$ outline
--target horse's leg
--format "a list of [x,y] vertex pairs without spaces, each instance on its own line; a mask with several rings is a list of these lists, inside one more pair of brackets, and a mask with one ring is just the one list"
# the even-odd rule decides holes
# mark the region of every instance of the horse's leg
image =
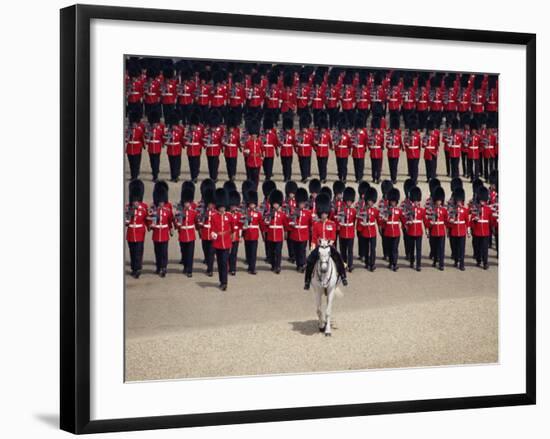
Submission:
[[322,291],[316,287],[315,292],[316,307],[317,311],[318,321],[319,331],[323,331],[325,327],[323,319],[322,308]]
[[331,336],[331,323],[332,305],[335,293],[335,286],[330,285],[332,286],[327,289],[327,298],[326,315],[325,336]]

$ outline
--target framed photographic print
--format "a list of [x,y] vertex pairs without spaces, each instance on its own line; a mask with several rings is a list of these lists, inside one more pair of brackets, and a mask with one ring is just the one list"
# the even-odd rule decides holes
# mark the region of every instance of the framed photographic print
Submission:
[[535,137],[535,34],[195,12],[77,5],[61,9],[61,429],[76,433],[86,433],[535,404]]

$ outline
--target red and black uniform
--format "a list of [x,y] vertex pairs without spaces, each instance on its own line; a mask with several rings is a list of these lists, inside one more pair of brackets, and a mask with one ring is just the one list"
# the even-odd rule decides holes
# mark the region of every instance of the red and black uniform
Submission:
[[[161,102],[163,111],[163,115],[165,120],[175,114],[176,106],[178,95],[177,91],[178,87],[178,80],[174,77],[170,78],[165,78],[162,84],[161,93]],[[177,117],[176,120],[180,120]]]
[[424,153],[424,157],[426,170],[426,177],[428,181],[431,179],[436,177],[436,169],[437,161],[440,139],[440,134],[439,130],[435,129],[427,133],[423,140]]
[[359,128],[356,132],[354,137],[354,141],[352,145],[352,149],[351,154],[353,160],[354,166],[354,173],[356,182],[363,180],[366,151],[367,151],[369,140],[369,134],[367,128]]
[[337,168],[338,179],[341,181],[346,182],[347,178],[348,160],[353,143],[352,140],[351,133],[346,130],[341,130],[338,135],[338,139],[334,140],[334,146]]
[[365,249],[365,264],[366,268],[372,271],[375,269],[376,253],[376,240],[378,231],[379,217],[379,211],[375,206],[369,207],[366,205],[361,209],[360,209],[357,215],[357,229],[359,233],[359,239],[363,241],[363,244],[359,246]]
[[338,114],[339,107],[341,94],[341,85],[338,83],[327,86],[326,94],[325,107],[329,115],[329,126],[332,130],[336,124],[336,118]]
[[142,77],[136,76],[129,79],[126,84],[126,91],[127,113],[128,114],[135,112],[142,115],[142,109],[144,93],[144,81]]
[[419,130],[415,130],[408,133],[404,140],[405,152],[406,152],[407,160],[408,174],[411,179],[416,183],[418,180],[418,176],[419,162],[422,144],[422,135]]
[[212,217],[216,210],[212,208],[208,208],[203,211],[199,210],[199,213],[197,221],[204,257],[203,261],[206,265],[207,269],[207,274],[211,276],[213,271],[214,256],[215,254],[214,248],[212,244],[214,239],[212,235],[211,221]]
[[197,179],[200,172],[200,161],[202,149],[204,148],[204,129],[202,125],[197,125],[193,126],[189,126],[185,133],[183,146],[184,146],[187,152],[188,159],[191,179],[195,182]]
[[177,105],[179,113],[180,118],[183,124],[189,124],[189,117],[194,104],[196,89],[196,83],[191,80],[183,80],[178,84],[177,91]]
[[179,125],[173,125],[165,130],[165,143],[170,169],[171,181],[177,182],[179,178],[181,170],[181,157],[184,140],[184,128]]
[[240,124],[242,117],[242,110],[246,101],[246,88],[240,83],[231,82],[228,93],[228,106],[235,114],[235,123]]
[[308,83],[303,83],[298,86],[296,96],[297,94],[297,111],[298,115],[302,114],[305,110],[307,112],[310,105],[311,87]]
[[473,238],[474,253],[478,267],[483,261],[483,267],[488,268],[488,251],[490,238],[492,229],[495,227],[496,221],[493,211],[487,204],[483,203],[478,205],[470,210],[470,225]]
[[365,120],[371,105],[371,86],[368,84],[363,84],[360,89],[356,97],[356,107],[357,111],[364,114]]
[[174,224],[175,228],[178,232],[178,237],[181,254],[181,262],[183,266],[183,273],[191,277],[193,269],[193,262],[196,234],[197,221],[198,213],[191,206],[186,208],[181,205],[177,205],[174,217]]
[[298,157],[301,175],[302,182],[305,182],[311,175],[311,157],[314,145],[314,139],[315,135],[313,130],[309,128],[303,128],[296,136],[296,141],[295,145],[296,151]]
[[265,89],[260,82],[260,84],[253,84],[247,91],[247,106],[251,115],[260,116],[265,97]]
[[401,151],[403,148],[403,140],[401,131],[398,129],[389,132],[386,137],[386,145],[390,174],[391,183],[395,183],[397,179],[398,164]]
[[147,228],[147,220],[148,208],[146,204],[142,202],[136,201],[126,205],[125,212],[126,212],[125,225],[127,229],[126,234],[126,239],[128,243],[131,261],[131,267],[132,273],[138,273],[142,268],[145,236]]
[[399,242],[401,234],[401,227],[403,220],[403,215],[402,210],[398,207],[387,206],[387,216],[380,216],[380,220],[382,235],[386,240],[389,260],[389,265],[391,269],[396,270],[397,268]]
[[144,96],[143,100],[145,109],[145,114],[148,118],[152,111],[155,111],[159,114],[161,114],[161,93],[162,83],[160,77],[153,77],[147,79],[144,85]]
[[256,265],[258,241],[261,233],[260,229],[263,222],[261,213],[255,208],[248,207],[246,210],[246,214],[244,220],[242,233],[245,244],[245,252],[246,262],[248,266],[248,272],[251,274],[256,274]]
[[211,235],[213,239],[212,243],[216,256],[216,260],[218,268],[219,280],[221,287],[226,286],[228,281],[228,269],[229,253],[232,246],[232,235],[234,224],[232,215],[227,212],[222,213],[218,211],[214,211],[211,216]]
[[292,179],[292,163],[293,159],[294,151],[296,147],[296,134],[294,128],[286,130],[280,132],[278,145],[279,145],[281,161],[283,173],[283,177],[284,183]]
[[257,187],[259,181],[259,177],[260,171],[263,161],[263,141],[258,137],[250,136],[246,142],[243,149],[243,153],[245,160],[245,165],[246,169],[247,179],[255,182]]
[[211,102],[211,108],[219,109],[221,112],[227,104],[228,98],[228,86],[224,83],[219,83],[214,86],[212,91]]
[[196,107],[199,111],[201,115],[201,120],[204,122],[206,119],[210,106],[212,95],[212,88],[210,84],[203,82],[197,86],[197,91],[195,92],[196,98]]
[[443,88],[439,86],[430,90],[430,98],[429,103],[430,119],[434,122],[434,126],[438,129],[441,125],[442,113],[444,105],[444,93]]
[[166,127],[158,121],[154,122],[152,121],[147,127],[145,135],[145,142],[149,156],[153,179],[153,181],[156,181],[158,177],[160,165],[160,154],[164,143]]
[[235,178],[237,170],[237,163],[239,150],[241,150],[241,133],[239,127],[228,127],[224,135],[223,144],[223,148],[226,165],[227,172],[229,180],[233,180]]
[[470,137],[467,146],[466,144],[467,152],[467,156],[468,162],[467,171],[468,175],[472,181],[480,176],[480,161],[482,141],[482,136],[477,132],[473,132]]
[[401,87],[398,85],[396,85],[391,88],[388,98],[388,110],[390,114],[390,117],[399,115],[403,101],[401,90]]
[[292,113],[296,112],[297,106],[297,97],[295,89],[292,87],[287,87],[282,92],[281,97],[282,101],[281,104],[281,112],[284,116],[285,113]]
[[231,249],[229,255],[229,270],[232,275],[235,275],[237,270],[237,259],[239,244],[241,237],[243,226],[244,216],[238,208],[229,212],[232,218],[233,223],[233,227],[231,235],[232,243]]
[[289,239],[292,246],[297,268],[301,270],[305,268],[306,260],[306,247],[310,237],[310,230],[313,223],[312,211],[304,208],[302,209],[294,207],[290,214],[289,221]]
[[371,161],[372,177],[373,182],[379,182],[381,177],[381,173],[383,154],[383,150],[385,142],[384,136],[384,132],[377,128],[373,135],[371,135],[369,143],[369,148]]
[[340,254],[347,265],[348,270],[353,270],[353,252],[357,211],[354,207],[343,206],[339,211],[336,217],[340,250]]
[[448,223],[448,212],[446,208],[442,206],[434,206],[432,208],[428,209],[424,220],[425,226],[431,239],[433,254],[434,258],[433,263],[434,268],[438,263],[441,270],[444,266],[446,227]]
[[482,140],[483,149],[482,150],[483,166],[484,178],[489,181],[489,177],[496,169],[496,158],[498,147],[498,139],[496,131],[490,128]]
[[423,230],[423,223],[425,219],[426,211],[419,203],[414,203],[407,200],[409,204],[405,209],[403,217],[403,224],[405,233],[409,242],[409,255],[410,266],[413,267],[415,262],[417,271],[420,271],[421,265]]
[[430,94],[428,86],[423,86],[417,91],[416,106],[416,111],[418,115],[419,121],[419,127],[425,127],[426,121],[428,116],[429,108],[429,94]]
[[448,209],[448,216],[447,225],[449,233],[450,244],[455,266],[459,266],[460,270],[464,270],[465,242],[468,230],[470,226],[470,216],[469,209],[461,203],[459,204],[454,204],[453,207]]
[[319,174],[319,178],[321,182],[325,182],[327,178],[327,167],[329,154],[329,150],[333,148],[332,138],[332,134],[328,128],[322,128],[317,134],[314,147],[316,155],[318,167]]
[[162,206],[158,206],[152,205],[148,212],[147,225],[149,230],[152,230],[152,238],[154,246],[156,265],[156,273],[163,275],[165,274],[168,263],[168,245],[170,238],[173,225],[173,216],[172,207],[168,202]]
[[217,181],[219,168],[219,159],[221,152],[224,135],[224,128],[221,126],[213,126],[208,128],[204,138],[204,146],[206,153],[209,175],[212,180]]
[[269,244],[268,248],[270,253],[269,258],[271,264],[272,270],[279,274],[281,267],[282,251],[282,247],[285,237],[285,233],[288,229],[288,218],[281,208],[276,209],[272,209],[268,217],[264,217],[264,221],[266,233],[266,240]]
[[144,146],[144,137],[145,129],[143,124],[138,119],[140,117],[136,115],[134,120],[127,126],[125,135],[126,151],[130,169],[131,179],[135,179],[139,177],[141,160],[141,153]]
[[264,132],[262,146],[263,161],[263,165],[264,175],[266,180],[270,180],[273,175],[273,171],[274,159],[277,151],[278,143],[278,137],[276,128],[272,128]]

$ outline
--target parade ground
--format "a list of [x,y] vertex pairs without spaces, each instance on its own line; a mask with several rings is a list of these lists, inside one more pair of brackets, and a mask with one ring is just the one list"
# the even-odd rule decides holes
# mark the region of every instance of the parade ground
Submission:
[[[333,336],[326,337],[318,331],[313,291],[303,291],[304,278],[287,259],[287,249],[284,243],[282,272],[276,276],[265,261],[263,241],[259,242],[257,275],[248,275],[244,261],[244,244],[240,244],[237,276],[230,276],[227,292],[219,291],[216,264],[213,277],[206,276],[200,239],[196,241],[193,278],[187,278],[182,272],[177,234],[170,239],[168,273],[165,279],[155,275],[153,244],[149,233],[146,239],[142,277],[136,280],[130,276],[128,251],[126,247],[125,330],[126,344],[125,349],[126,381],[355,370],[363,369],[461,365],[498,362],[498,262],[494,248],[489,250],[489,271],[476,267],[472,255],[471,237],[466,240],[466,272],[453,267],[448,239],[446,243],[446,266],[443,272],[431,267],[427,238],[423,243],[423,263],[421,273],[411,269],[404,257],[403,238],[399,246],[399,271],[391,272],[382,258],[381,238],[377,240],[377,270],[368,272],[357,258],[353,273],[348,275],[349,286],[342,288],[345,297],[335,299],[333,311]],[[147,153],[143,152],[140,177],[145,185],[144,203],[151,204],[153,185]],[[189,177],[187,159],[184,151],[180,183],[170,183],[170,201],[175,205],[179,200],[182,181]],[[441,147],[437,171],[448,200],[451,194]],[[406,160],[403,152],[399,164],[398,186],[403,200],[403,182],[406,177]],[[429,196],[424,164],[421,159],[419,183],[424,201]],[[278,188],[284,191],[280,161],[276,157],[274,173]],[[327,185],[331,187],[336,177],[336,162],[331,154]],[[164,149],[161,158],[161,179],[169,180],[168,162]],[[196,202],[200,197],[199,183],[208,175],[204,153],[196,193]],[[245,176],[244,161],[240,155],[236,182],[238,189]],[[355,188],[352,158],[348,165],[348,184]],[[221,156],[219,186],[226,180],[225,162]],[[298,159],[294,157],[293,178],[299,182]],[[388,178],[388,164],[385,154],[381,178]],[[471,184],[465,180],[466,200],[472,198]],[[366,158],[365,179],[370,182],[370,159]],[[312,158],[312,177],[318,176],[315,157]],[[126,160],[125,186],[129,180],[129,171]],[[380,185],[374,185],[381,197]],[[259,185],[259,200],[263,199]],[[357,241],[353,250],[357,255]]]

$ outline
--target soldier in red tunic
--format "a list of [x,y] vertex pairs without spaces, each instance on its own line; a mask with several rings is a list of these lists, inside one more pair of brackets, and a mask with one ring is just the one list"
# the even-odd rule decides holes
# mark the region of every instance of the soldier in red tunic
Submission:
[[180,119],[185,126],[190,123],[190,118],[194,105],[196,86],[191,70],[187,65],[183,63],[179,65],[179,82],[177,88],[177,107]]
[[206,273],[210,278],[213,274],[214,250],[212,246],[213,238],[211,232],[211,218],[215,210],[215,202],[214,198],[215,184],[211,179],[205,179],[201,184],[201,202],[199,202],[197,223],[204,257],[203,262],[206,266]]
[[352,146],[352,139],[350,131],[350,123],[346,113],[341,113],[338,122],[338,132],[333,137],[333,147],[335,151],[338,179],[344,183],[347,181],[348,161]]
[[298,157],[302,183],[306,182],[311,176],[311,157],[314,144],[314,132],[310,127],[312,120],[310,113],[306,111],[303,111],[300,117],[300,130],[296,136],[296,152]]
[[202,123],[208,122],[208,117],[212,95],[212,89],[210,84],[211,76],[211,72],[203,68],[199,73],[199,83],[197,87],[197,91],[195,92],[196,98],[195,107],[198,112],[200,119]]
[[409,117],[408,130],[404,139],[404,143],[407,159],[408,174],[415,184],[418,182],[418,174],[420,155],[422,144],[422,135],[418,129],[418,118],[414,113]]
[[338,72],[336,68],[332,68],[329,74],[328,79],[328,85],[326,95],[325,107],[329,117],[329,126],[331,130],[337,125],[337,122],[339,109],[341,93],[341,85],[339,81],[339,76]]
[[273,168],[275,155],[278,154],[278,135],[274,125],[273,113],[266,113],[263,120],[262,144],[263,160],[263,166],[264,176],[266,180],[270,180],[273,175]]
[[238,153],[242,150],[241,143],[241,133],[238,121],[238,113],[233,109],[228,109],[226,117],[226,130],[224,130],[223,145],[223,150],[226,164],[227,174],[230,181],[232,181],[236,178]]
[[196,184],[200,171],[200,162],[202,150],[204,147],[204,129],[200,122],[200,117],[198,113],[194,111],[189,118],[189,124],[187,127],[184,138],[184,146],[187,152],[191,180]]
[[373,132],[369,140],[369,152],[371,161],[372,179],[373,183],[380,183],[382,164],[384,143],[385,145],[384,132],[380,128],[380,119],[373,116],[371,123],[371,125]]
[[265,101],[264,108],[264,117],[268,117],[272,120],[275,125],[278,121],[282,98],[282,91],[278,83],[279,77],[278,68],[270,72],[268,76],[269,85],[266,91]]
[[222,116],[219,110],[212,110],[209,116],[209,125],[205,132],[204,141],[204,149],[205,147],[209,173],[209,177],[216,183],[218,179],[219,161],[224,135],[224,128],[222,125]]
[[258,242],[260,235],[260,228],[263,222],[262,215],[257,209],[258,201],[258,195],[255,190],[251,190],[244,193],[243,197],[246,205],[246,209],[242,228],[245,245],[245,252],[246,262],[248,267],[247,270],[249,274],[256,275],[256,266]]
[[355,117],[354,126],[354,134],[352,138],[353,141],[351,154],[353,159],[355,179],[356,183],[358,183],[363,180],[364,172],[366,151],[369,143],[369,134],[366,125],[366,118],[363,113],[357,113]]
[[182,146],[184,142],[184,129],[178,122],[176,112],[170,112],[165,118],[166,124],[165,137],[164,137],[167,155],[170,167],[171,182],[177,182],[181,172],[181,162]]
[[360,239],[363,240],[365,268],[372,272],[376,269],[375,263],[376,259],[376,247],[377,229],[379,221],[379,210],[375,206],[377,199],[377,190],[373,187],[368,187],[365,193],[365,204],[363,208],[359,210],[357,217],[358,230],[360,234]]
[[242,72],[238,71],[233,73],[230,81],[229,92],[228,104],[229,108],[234,114],[237,126],[241,125],[242,117],[242,113],[244,105],[246,101],[246,90],[243,84],[243,77]]
[[390,130],[386,137],[386,147],[391,181],[395,184],[397,180],[398,164],[401,151],[404,149],[403,144],[403,140],[399,122],[399,116],[393,116],[390,120]]
[[308,200],[308,194],[305,188],[299,188],[296,192],[296,207],[289,213],[289,241],[293,248],[293,254],[295,259],[297,272],[298,271],[302,274],[305,270],[306,258],[306,247],[310,237],[310,230],[313,222],[311,210],[306,208],[306,204]]
[[144,103],[145,115],[148,116],[151,111],[156,111],[161,115],[161,79],[158,60],[156,59],[146,59],[145,63],[146,67],[146,80],[144,86]]
[[[289,219],[294,212],[297,206],[296,197],[296,193],[298,189],[298,185],[293,181],[288,181],[285,185],[285,197],[282,208],[285,213]],[[290,233],[288,233],[286,241],[287,241],[288,259],[289,262],[294,263],[295,261],[294,246],[291,241]]]
[[141,116],[143,112],[144,81],[142,77],[138,59],[134,58],[129,58],[127,61],[127,72],[129,79],[126,85],[126,114],[128,115],[133,112],[137,112]]
[[211,219],[211,230],[213,242],[212,245],[215,251],[220,285],[220,289],[224,292],[227,288],[228,278],[229,255],[232,244],[232,235],[234,227],[234,223],[232,215],[225,210],[228,208],[228,195],[225,189],[220,188],[215,191],[214,197],[216,209],[213,213]]
[[304,289],[309,290],[314,267],[319,257],[318,246],[322,240],[327,241],[330,246],[331,253],[331,257],[334,262],[343,285],[348,285],[345,266],[341,256],[334,245],[336,238],[337,226],[335,222],[329,219],[331,204],[330,196],[325,193],[321,193],[316,198],[316,214],[320,220],[314,222],[312,229],[312,237],[311,246],[312,250],[307,259],[305,274],[305,282]]
[[[324,81],[324,76],[326,69],[318,67],[315,74],[314,79],[314,83],[312,92],[312,98],[311,105],[313,117],[313,122],[315,126],[319,125],[318,119],[321,112],[324,112],[326,95],[326,85]],[[328,124],[328,115],[327,118],[327,126]]]
[[397,271],[398,251],[401,232],[401,227],[403,220],[403,214],[401,209],[397,205],[401,194],[397,188],[392,188],[387,193],[387,206],[380,215],[380,220],[382,236],[385,237],[389,262],[389,268],[393,271]]
[[260,170],[263,162],[263,144],[261,138],[259,137],[260,131],[260,122],[256,119],[249,119],[247,129],[249,136],[243,147],[243,152],[245,163],[247,179],[253,181],[258,187]]
[[173,220],[173,214],[172,207],[168,200],[168,185],[163,181],[159,181],[154,185],[153,196],[153,204],[148,211],[147,221],[148,229],[153,231],[152,238],[154,246],[156,265],[156,273],[162,277],[166,276],[168,261],[168,246],[170,238],[172,234]]
[[448,222],[448,214],[447,210],[443,205],[445,198],[445,193],[442,187],[439,186],[434,189],[432,198],[433,200],[433,207],[427,211],[426,216],[424,221],[427,233],[432,240],[433,250],[433,257],[434,255],[432,266],[436,267],[438,264],[439,270],[444,271],[445,249],[445,243],[446,229]]
[[420,204],[422,197],[421,189],[415,185],[409,192],[410,204],[404,206],[403,220],[405,229],[405,233],[409,242],[409,255],[410,267],[413,268],[416,261],[416,271],[421,271],[422,244],[423,234],[423,223],[425,219],[426,211]]
[[140,173],[141,155],[144,144],[145,127],[141,121],[140,113],[135,111],[130,113],[128,123],[125,134],[126,152],[129,164],[131,179],[137,179]]
[[342,113],[347,116],[348,121],[353,121],[355,109],[356,101],[356,88],[353,83],[354,76],[353,71],[349,70],[345,73],[343,80],[344,87],[343,88],[341,98],[341,105]]
[[243,228],[244,216],[240,209],[241,197],[239,193],[235,189],[228,192],[229,213],[232,217],[233,223],[233,229],[231,234],[232,244],[229,256],[229,271],[232,276],[236,276],[237,266],[237,258],[242,229]]
[[148,206],[143,202],[144,186],[142,180],[132,180],[129,184],[129,202],[126,206],[125,225],[127,229],[126,238],[128,244],[131,262],[131,276],[137,279],[140,276],[143,262],[144,242],[146,232],[147,222]]
[[454,262],[454,266],[459,268],[463,272],[465,269],[464,261],[465,255],[465,242],[470,224],[469,213],[469,209],[464,205],[465,197],[465,193],[463,188],[457,188],[452,194],[452,199],[453,203],[448,207],[448,224],[450,244]]
[[281,270],[282,248],[283,241],[285,240],[285,235],[288,229],[288,218],[282,210],[283,198],[283,194],[280,190],[274,189],[269,195],[270,212],[263,217],[266,230],[266,239],[269,243],[268,249],[270,253],[269,257],[269,261],[271,264],[271,269],[275,274],[279,274]]
[[[176,113],[178,80],[176,77],[176,73],[173,61],[168,59],[163,62],[163,81],[161,85],[161,102],[163,115],[165,119]],[[179,114],[178,113],[175,118],[179,122]]]
[[160,155],[165,139],[165,125],[160,122],[160,115],[156,110],[149,113],[145,134],[145,144],[147,148],[152,173],[153,181],[156,182],[158,178],[160,163]]
[[182,184],[182,189],[180,202],[176,207],[174,217],[174,225],[178,233],[179,242],[181,254],[181,263],[183,266],[183,272],[188,278],[192,277],[194,252],[196,236],[196,230],[198,213],[193,207],[194,191]]
[[351,187],[345,187],[343,194],[343,199],[344,205],[340,212],[336,217],[338,232],[338,236],[340,248],[340,252],[349,272],[353,272],[353,253],[355,232],[355,228],[357,211],[353,206],[356,194],[354,189]]
[[296,147],[296,135],[295,130],[293,127],[294,122],[291,114],[286,113],[283,117],[282,129],[279,133],[279,138],[278,143],[283,175],[283,181],[286,182],[292,180],[292,166],[294,151]]
[[476,247],[475,251],[476,265],[479,267],[483,262],[483,269],[486,270],[489,268],[488,261],[488,251],[491,232],[495,227],[496,221],[493,211],[487,203],[489,202],[489,191],[486,187],[482,186],[477,191],[477,201],[471,209],[470,225],[473,237],[475,237],[475,243]]

